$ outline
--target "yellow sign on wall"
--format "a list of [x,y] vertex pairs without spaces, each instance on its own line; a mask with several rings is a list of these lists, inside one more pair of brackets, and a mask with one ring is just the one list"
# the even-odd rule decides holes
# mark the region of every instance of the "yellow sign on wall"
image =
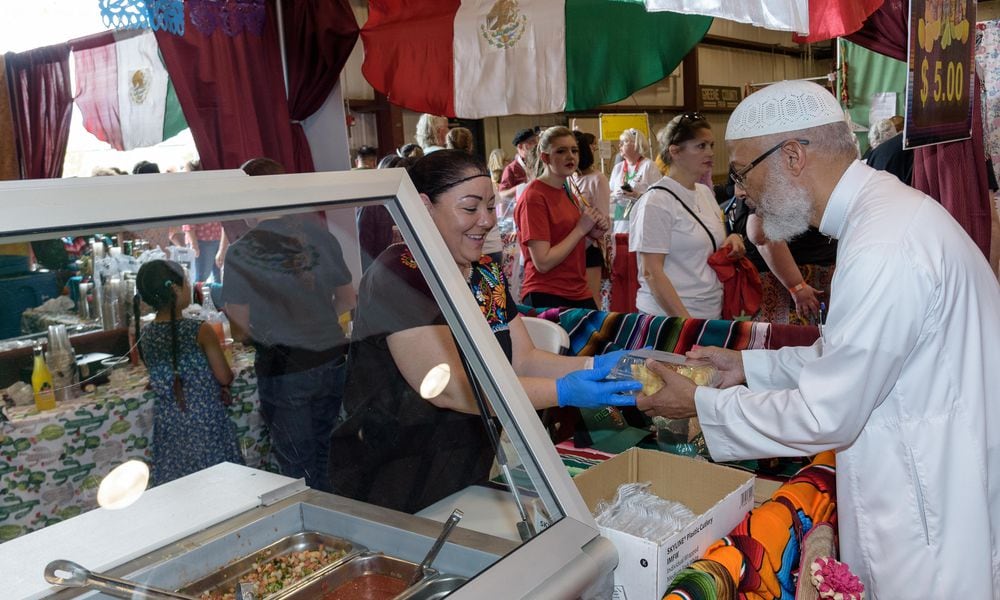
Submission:
[[600,114],[599,118],[600,124],[600,138],[604,140],[610,140],[617,141],[624,130],[632,128],[636,129],[643,133],[650,140],[650,130],[648,113],[611,113],[609,114]]

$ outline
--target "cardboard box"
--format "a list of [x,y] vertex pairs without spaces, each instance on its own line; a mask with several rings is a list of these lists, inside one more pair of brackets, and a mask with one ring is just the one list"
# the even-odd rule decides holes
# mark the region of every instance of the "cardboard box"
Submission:
[[629,482],[652,482],[651,491],[660,497],[682,503],[700,516],[690,525],[659,544],[622,532],[601,527],[601,533],[615,544],[619,554],[619,563],[615,573],[615,600],[660,600],[676,574],[704,554],[710,544],[729,533],[744,517],[754,505],[754,476],[747,472],[657,451],[633,448],[576,476],[574,481],[592,513],[600,500],[612,501],[620,485]]
[[771,499],[773,495],[781,486],[782,482],[773,480],[757,478],[754,485],[754,508],[758,507],[765,502]]

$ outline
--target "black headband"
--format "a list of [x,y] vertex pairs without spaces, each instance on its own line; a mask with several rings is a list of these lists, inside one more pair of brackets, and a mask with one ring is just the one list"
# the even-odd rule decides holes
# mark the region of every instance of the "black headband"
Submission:
[[483,177],[490,178],[489,174],[477,172],[475,174],[444,184],[431,188],[423,193],[432,198],[433,198],[450,189],[458,185],[476,178]]

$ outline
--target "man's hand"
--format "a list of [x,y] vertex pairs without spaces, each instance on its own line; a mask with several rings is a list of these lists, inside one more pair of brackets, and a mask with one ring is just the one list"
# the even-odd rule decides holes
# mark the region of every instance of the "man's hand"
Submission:
[[721,377],[721,382],[718,387],[725,388],[745,384],[746,380],[741,352],[717,347],[698,347],[686,353],[687,358],[705,361],[712,365],[719,373]]
[[650,397],[641,394],[636,397],[636,407],[643,411],[649,417],[660,416],[672,419],[679,419],[697,416],[694,397],[697,386],[690,379],[678,374],[669,368],[654,360],[648,358],[645,364],[647,369],[659,376],[664,382],[664,386]]

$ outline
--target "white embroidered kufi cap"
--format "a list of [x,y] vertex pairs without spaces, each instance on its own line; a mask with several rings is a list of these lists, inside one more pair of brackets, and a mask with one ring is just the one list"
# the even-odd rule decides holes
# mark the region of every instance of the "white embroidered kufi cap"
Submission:
[[792,80],[772,84],[748,96],[739,104],[730,117],[725,136],[725,140],[737,140],[800,130],[845,120],[845,113],[834,96],[826,89],[813,82]]

